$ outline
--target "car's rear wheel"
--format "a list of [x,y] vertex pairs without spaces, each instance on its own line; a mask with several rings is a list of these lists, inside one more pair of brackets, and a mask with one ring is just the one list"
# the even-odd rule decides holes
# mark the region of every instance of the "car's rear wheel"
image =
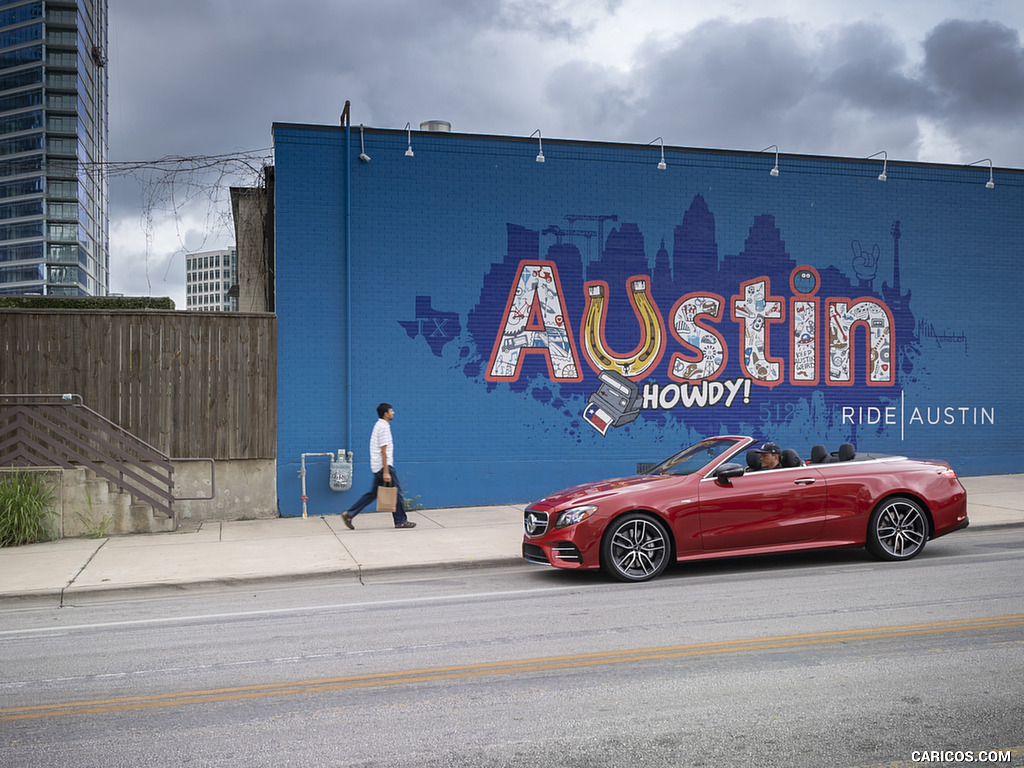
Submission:
[[614,578],[621,581],[638,582],[649,580],[661,574],[669,563],[671,550],[669,536],[664,524],[652,516],[641,513],[630,513],[615,520],[606,530],[602,541],[601,562],[603,569]]
[[870,518],[866,546],[870,553],[880,559],[894,561],[907,560],[919,554],[924,548],[928,537],[929,525],[925,512],[917,502],[905,497],[895,497],[883,501],[875,510]]

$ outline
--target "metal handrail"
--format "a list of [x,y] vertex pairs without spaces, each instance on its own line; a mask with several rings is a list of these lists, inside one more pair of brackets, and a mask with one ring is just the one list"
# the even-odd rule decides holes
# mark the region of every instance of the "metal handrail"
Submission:
[[[212,459],[173,459],[85,405],[79,394],[0,394],[0,465],[44,466],[43,461],[70,469],[77,465],[85,466],[135,497],[170,517],[174,516],[172,504],[176,500],[212,499],[214,492],[214,465]],[[173,491],[173,461],[209,461],[211,465],[211,495],[207,497],[175,497]],[[60,409],[74,408],[74,419]]]

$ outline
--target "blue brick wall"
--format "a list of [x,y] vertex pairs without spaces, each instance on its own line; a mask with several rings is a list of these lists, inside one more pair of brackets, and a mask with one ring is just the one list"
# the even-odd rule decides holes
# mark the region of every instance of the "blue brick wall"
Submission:
[[[340,513],[369,486],[368,443],[378,401],[394,404],[398,471],[408,496],[429,507],[525,502],[568,484],[634,472],[637,463],[657,460],[696,438],[725,432],[764,435],[807,456],[813,443],[855,442],[860,449],[948,459],[961,474],[1021,472],[1020,366],[1012,344],[1022,285],[1017,262],[1024,246],[1024,173],[998,170],[995,190],[985,189],[989,169],[889,162],[886,182],[877,181],[881,161],[781,155],[779,177],[769,176],[775,154],[666,149],[667,170],[657,170],[661,147],[544,140],[545,163],[536,163],[537,139],[414,132],[410,159],[405,131],[363,130],[368,163],[359,161],[360,129],[294,125],[275,125],[277,295],[279,323],[278,482],[281,514],[301,515],[300,454],[348,449],[355,453],[355,485],[348,493],[328,491],[326,458],[306,462],[310,514]],[[630,366],[642,366],[644,342],[659,335],[657,364],[637,375],[621,374],[638,388],[642,408],[634,420],[602,431],[584,415],[601,385],[586,348],[587,335]],[[721,298],[721,315],[684,332],[717,332],[725,359],[714,373],[672,377],[673,358],[714,360],[674,336],[676,303],[692,294]],[[818,301],[817,337],[806,342],[818,351],[817,384],[794,383],[790,378],[798,300]],[[644,275],[658,327],[645,338],[632,305],[627,279]],[[546,314],[550,295],[537,281],[516,286],[521,262],[537,262],[545,286],[557,271],[563,312]],[[853,345],[850,382],[827,382],[828,355],[849,335]],[[858,323],[838,317],[830,335],[828,309],[836,298],[885,308]],[[503,331],[535,350],[518,352],[519,377],[496,375]],[[767,280],[768,296],[782,299],[779,319],[757,301],[737,310],[745,282]],[[587,283],[607,284],[604,325],[587,327]],[[674,399],[693,395],[702,382],[714,400],[715,388],[735,387],[733,399],[686,407]],[[572,349],[577,376],[563,378],[548,372],[561,344]],[[753,369],[776,360],[782,365],[782,381],[763,380]],[[817,283],[807,295],[790,284],[803,266]],[[871,365],[888,366],[889,382],[868,382]],[[768,331],[743,339],[743,330],[764,321]],[[885,324],[893,344],[871,346]],[[900,260],[899,293],[894,285],[896,251]],[[524,327],[509,318],[525,310]]]

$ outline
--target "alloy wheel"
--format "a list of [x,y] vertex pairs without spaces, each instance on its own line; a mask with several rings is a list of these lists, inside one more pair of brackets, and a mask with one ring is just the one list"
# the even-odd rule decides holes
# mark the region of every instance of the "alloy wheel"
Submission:
[[915,502],[906,498],[889,499],[873,513],[869,527],[869,533],[867,545],[870,552],[880,558],[890,560],[904,560],[912,558],[922,551],[927,540],[929,527],[927,519],[921,507]]
[[602,562],[606,571],[621,581],[645,581],[659,575],[667,566],[669,559],[669,542],[667,532],[662,524],[651,517],[639,514],[632,514],[615,521],[605,534]]

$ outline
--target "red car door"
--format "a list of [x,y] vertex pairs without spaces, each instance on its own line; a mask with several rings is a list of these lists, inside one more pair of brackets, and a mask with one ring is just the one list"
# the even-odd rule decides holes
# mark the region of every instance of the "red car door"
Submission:
[[711,479],[704,479],[699,484],[699,512],[703,550],[718,550],[778,545],[811,540],[821,532],[825,523],[827,498],[825,478],[812,467],[753,471],[723,484]]

